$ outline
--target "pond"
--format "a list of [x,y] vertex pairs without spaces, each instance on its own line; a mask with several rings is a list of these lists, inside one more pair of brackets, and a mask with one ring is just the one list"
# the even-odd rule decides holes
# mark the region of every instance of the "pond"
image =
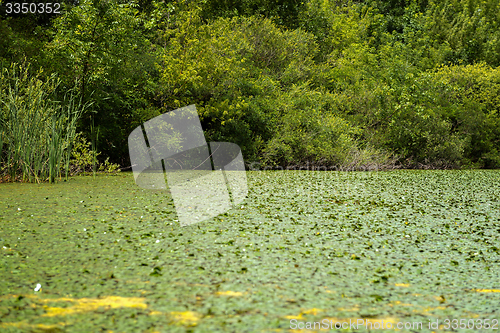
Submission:
[[0,327],[3,332],[33,331],[82,332],[112,331],[117,332],[272,332],[285,332],[297,328],[316,330],[342,326],[346,331],[391,325],[405,331],[416,331],[420,322],[423,331],[465,325],[498,325],[500,257],[500,172],[496,170],[424,171],[399,171],[382,172],[255,171],[247,173],[249,191],[247,199],[240,205],[217,217],[181,228],[169,192],[144,190],[135,185],[132,173],[73,178],[54,184],[0,184]]

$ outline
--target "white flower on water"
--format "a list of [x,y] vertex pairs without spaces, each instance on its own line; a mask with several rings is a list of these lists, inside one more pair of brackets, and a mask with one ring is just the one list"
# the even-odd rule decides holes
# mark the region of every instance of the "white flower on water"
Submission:
[[41,288],[41,284],[37,284],[35,289],[33,290],[36,292],[38,292]]
[[83,231],[86,231],[88,229],[84,228],[83,227]]
[[160,241],[161,240],[156,240],[156,243],[159,243]]
[[18,211],[21,211],[21,208],[18,208]]

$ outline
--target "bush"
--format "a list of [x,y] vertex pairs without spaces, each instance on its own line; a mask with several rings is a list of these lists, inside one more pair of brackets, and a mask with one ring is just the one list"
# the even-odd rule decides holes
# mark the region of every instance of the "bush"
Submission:
[[483,63],[463,66],[456,65],[450,66],[443,66],[435,72],[433,79],[448,90],[447,97],[447,103],[453,103],[456,111],[447,115],[454,125],[454,131],[462,137],[467,138],[467,144],[465,148],[465,156],[473,162],[477,167],[496,168],[500,167],[498,149],[498,143],[500,139],[500,67],[493,68]]
[[308,164],[319,166],[329,169],[353,170],[378,168],[388,163],[391,157],[370,146],[363,148],[356,138],[361,132],[361,128],[354,126],[345,119],[334,113],[330,106],[334,96],[328,93],[311,90],[305,85],[293,87],[288,93],[284,93],[276,103],[278,111],[274,114],[276,121],[274,121],[276,129],[263,151],[263,162],[268,165],[297,166]]
[[92,172],[94,169],[94,165],[97,164],[97,171],[102,172],[106,172],[110,173],[115,172],[120,172],[120,166],[109,162],[109,157],[102,163],[99,164],[97,161],[97,157],[101,154],[96,152],[91,149],[91,142],[88,142],[83,135],[83,133],[78,133],[75,138],[74,148],[71,154],[70,166],[71,174],[75,174],[88,172]]
[[382,146],[401,156],[401,162],[407,167],[440,168],[475,167],[498,167],[497,143],[500,138],[498,110],[498,95],[500,91],[500,78],[498,70],[481,64],[464,66],[444,66],[436,70],[408,76],[406,80],[384,90],[378,92],[382,98],[381,111],[373,113],[377,127],[376,141]]

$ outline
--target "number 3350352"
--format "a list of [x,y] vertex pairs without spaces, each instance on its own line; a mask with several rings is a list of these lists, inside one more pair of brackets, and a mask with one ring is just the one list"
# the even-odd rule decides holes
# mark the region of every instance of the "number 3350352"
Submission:
[[60,14],[60,3],[6,3],[6,13],[9,14],[13,13],[18,14],[20,13],[25,14],[31,13],[32,14],[38,13],[41,14]]

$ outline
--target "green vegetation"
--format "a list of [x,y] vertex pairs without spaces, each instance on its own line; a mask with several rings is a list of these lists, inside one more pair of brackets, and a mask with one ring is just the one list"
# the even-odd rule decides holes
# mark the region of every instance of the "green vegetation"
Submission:
[[8,179],[13,180],[20,176],[23,181],[33,181],[48,180],[53,183],[55,178],[60,176],[63,168],[67,179],[73,141],[75,137],[76,125],[85,107],[71,91],[66,94],[62,103],[51,99],[51,95],[56,91],[58,84],[55,78],[51,77],[44,82],[39,79],[40,73],[35,76],[30,76],[27,67],[13,65],[10,69],[4,69],[0,76],[0,99],[2,103],[0,107],[0,161],[4,158],[4,165],[0,164],[0,175],[5,174]]
[[[11,0],[0,0],[0,199],[0,332],[288,332],[291,320],[310,321],[328,319],[341,322],[363,318],[372,322],[422,322],[424,332],[429,321],[470,318],[497,319],[500,203],[500,174],[494,169],[500,167],[500,0],[303,0],[65,0],[60,14],[6,13]],[[248,171],[249,195],[242,205],[207,221],[180,228],[170,192],[143,190],[136,185],[131,173],[101,174],[130,169],[127,141],[130,131],[151,118],[187,104],[196,104],[207,142],[237,142],[250,169],[325,169],[338,171]],[[72,177],[79,173],[92,173],[94,177]],[[456,170],[390,170],[403,168]]]
[[[55,100],[63,100],[64,91],[77,91],[83,103],[91,103],[76,123],[78,132],[102,152],[96,165],[105,161],[129,167],[127,138],[131,130],[148,119],[181,106],[196,104],[208,141],[229,141],[239,144],[247,162],[263,166],[294,166],[315,165],[340,170],[403,168],[498,168],[500,164],[500,16],[500,3],[496,0],[451,0],[435,2],[415,0],[381,1],[375,0],[353,1],[312,0],[304,1],[217,1],[155,0],[127,1],[81,0],[77,5],[67,0],[61,14],[6,14],[6,0],[0,7],[0,31],[3,35],[0,62],[5,70],[28,59],[31,76],[48,83],[55,76],[61,83]],[[0,157],[4,175],[11,169],[7,155],[14,143],[4,142]],[[6,89],[2,86],[2,99],[6,98]]]
[[304,321],[366,319],[389,322],[423,322],[450,319],[496,319],[500,293],[498,282],[500,195],[500,173],[495,170],[398,170],[385,172],[314,172],[308,171],[248,172],[250,193],[242,206],[202,223],[180,228],[169,192],[142,190],[136,186],[131,173],[74,178],[55,184],[2,184],[0,195],[0,311],[2,332],[94,332],[111,330],[117,332],[288,332],[292,318]]

